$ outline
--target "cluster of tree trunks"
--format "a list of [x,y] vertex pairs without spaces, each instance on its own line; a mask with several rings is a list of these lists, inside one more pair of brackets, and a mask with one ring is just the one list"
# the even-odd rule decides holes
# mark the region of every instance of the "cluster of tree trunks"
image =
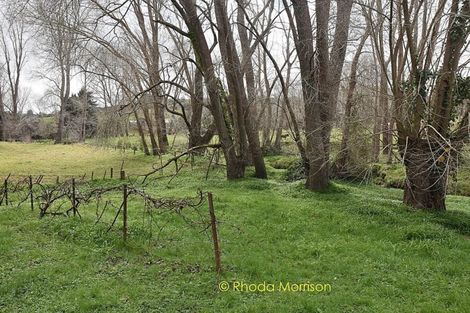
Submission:
[[226,162],[227,179],[239,178],[244,176],[247,157],[249,152],[255,167],[255,177],[266,178],[266,170],[260,146],[258,133],[253,123],[253,116],[250,112],[250,108],[242,74],[241,65],[228,19],[225,3],[217,1],[214,5],[216,19],[220,52],[222,57],[228,87],[229,97],[226,93],[221,82],[215,73],[210,49],[197,12],[196,4],[189,0],[172,0],[185,22],[196,58],[198,68],[204,77],[206,88],[209,98],[209,108],[212,114]]
[[[403,13],[402,39],[397,41],[395,51],[402,51],[408,48],[410,70],[409,77],[410,87],[405,91],[403,87],[403,79],[400,74],[406,62],[400,62],[400,57],[392,55],[392,74],[393,92],[396,115],[399,147],[406,169],[406,180],[404,196],[404,202],[414,207],[438,211],[446,210],[445,200],[447,176],[451,168],[450,151],[456,150],[463,138],[451,135],[451,116],[454,105],[453,100],[456,83],[456,75],[463,48],[470,32],[470,0],[452,0],[450,7],[450,14],[445,39],[442,50],[443,55],[440,69],[437,74],[437,80],[429,97],[426,92],[427,74],[431,65],[430,59],[435,51],[437,35],[432,29],[438,28],[444,11],[445,2],[440,2],[442,9],[438,8],[434,18],[435,23],[428,26],[431,37],[430,44],[425,45],[417,42],[418,31],[411,22],[420,13],[419,8],[411,7],[407,0],[397,4],[397,10]],[[395,8],[392,2],[391,9]]]
[[331,0],[317,0],[315,4],[316,26],[316,50],[314,50],[314,42],[309,5],[307,0],[291,0],[295,17],[291,17],[287,1],[283,0],[289,17],[290,25],[294,35],[294,39],[300,66],[305,113],[306,153],[308,173],[306,187],[312,190],[321,190],[326,188],[329,184],[330,135],[338,94],[341,75],[345,57],[352,5],[352,0],[346,0],[337,3],[337,15],[333,46],[330,53],[329,44],[329,21]]

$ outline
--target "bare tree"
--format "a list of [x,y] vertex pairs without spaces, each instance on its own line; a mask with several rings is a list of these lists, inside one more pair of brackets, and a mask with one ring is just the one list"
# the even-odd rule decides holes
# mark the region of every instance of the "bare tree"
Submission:
[[15,121],[19,112],[20,92],[20,82],[24,65],[26,61],[26,46],[28,39],[26,32],[24,20],[20,18],[15,18],[14,12],[10,12],[13,16],[13,18],[7,18],[6,20],[8,24],[4,27],[0,27],[0,31],[3,57],[9,86],[10,102],[10,110]]
[[355,103],[354,97],[357,84],[357,74],[360,57],[365,44],[370,34],[369,28],[366,28],[361,38],[351,63],[351,67],[349,77],[345,107],[344,120],[340,150],[335,163],[336,171],[341,175],[347,174],[349,166],[351,162],[350,157],[350,141],[351,123],[353,122],[354,116],[354,107]]
[[[245,135],[248,139],[249,147],[255,168],[255,176],[259,178],[266,178],[267,175],[263,157],[260,146],[259,137],[257,129],[254,125],[254,117],[251,113],[250,106],[244,84],[241,65],[238,55],[233,35],[229,24],[227,9],[225,3],[221,1],[214,2],[215,14],[218,26],[219,49],[223,59],[223,63],[232,105],[235,109],[234,114],[239,136],[241,155],[245,153],[244,149]],[[251,80],[249,86],[255,83]]]
[[[244,149],[240,149],[240,138],[233,137],[233,119],[231,111],[228,105],[228,100],[220,80],[217,76],[214,70],[214,64],[211,55],[211,49],[208,44],[197,10],[196,4],[190,0],[171,0],[172,3],[182,17],[189,32],[184,31],[166,23],[167,26],[186,36],[191,40],[198,67],[203,74],[210,102],[209,108],[213,116],[226,161],[227,178],[231,179],[243,177],[245,169],[243,157],[240,153]],[[161,20],[160,23],[165,23]]]
[[[390,1],[387,8],[379,7],[375,12],[386,15],[388,22],[388,53],[390,57],[390,76],[386,70],[388,65],[383,59],[380,63],[393,93],[393,113],[396,123],[399,149],[406,169],[406,181],[404,195],[404,203],[414,207],[432,210],[445,210],[445,202],[447,178],[453,164],[453,157],[458,154],[465,138],[451,122],[454,118],[452,112],[455,106],[454,95],[461,56],[466,48],[465,44],[470,32],[470,1],[466,0],[439,1],[433,4],[423,1],[413,1]],[[373,27],[377,28],[377,24],[371,23]]]
[[80,44],[79,31],[83,23],[86,14],[81,1],[63,0],[53,2],[41,0],[30,1],[29,15],[31,21],[38,29],[37,33],[40,34],[41,50],[44,57],[44,65],[47,72],[43,73],[43,77],[51,82],[56,90],[59,101],[58,129],[55,142],[60,143],[64,140],[64,108],[71,93],[71,81],[73,74],[73,68],[76,64],[79,53]]
[[[163,102],[161,88],[159,84],[160,80],[160,74],[159,63],[160,65],[159,30],[156,21],[158,19],[161,5],[158,1],[127,1],[121,4],[108,4],[95,0],[91,0],[95,7],[100,11],[102,15],[109,18],[109,25],[112,29],[118,27],[122,32],[131,50],[126,53],[120,53],[120,58],[124,55],[128,62],[134,63],[133,67],[133,75],[140,76],[139,93],[148,92],[151,96],[153,100],[151,104],[154,112],[154,118],[152,121],[150,109],[146,106],[143,110],[152,145],[152,150],[154,154],[166,152],[168,144]],[[101,44],[109,45],[110,38],[96,38],[96,32],[90,32],[89,36]],[[153,120],[155,123],[155,132],[154,129]]]
[[308,172],[306,187],[312,190],[320,190],[326,188],[329,183],[329,153],[330,146],[329,141],[338,93],[341,74],[345,56],[352,4],[351,0],[337,2],[337,14],[335,32],[332,49],[330,54],[328,38],[329,34],[328,27],[331,0],[317,0],[315,5],[316,27],[316,53],[315,51],[309,4],[306,0],[292,0],[294,18],[291,14],[287,1],[283,0],[289,19],[291,29],[294,34],[294,39],[299,60],[305,109],[305,126],[307,147],[306,152]]
[[3,67],[0,67],[0,141],[4,141],[5,139],[5,126],[6,120],[4,104],[4,95],[3,76]]

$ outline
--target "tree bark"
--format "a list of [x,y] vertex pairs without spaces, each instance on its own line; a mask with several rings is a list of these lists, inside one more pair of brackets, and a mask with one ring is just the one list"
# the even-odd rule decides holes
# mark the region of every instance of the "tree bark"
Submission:
[[133,110],[134,115],[136,120],[136,124],[138,129],[138,132],[140,136],[143,149],[145,155],[150,155],[150,154],[147,143],[146,142],[145,135],[143,129],[143,128],[139,119],[139,117],[136,110]]
[[[403,11],[404,21],[402,27],[406,35],[406,46],[409,51],[409,62],[396,62],[392,56],[392,78],[399,148],[406,168],[406,182],[404,194],[404,203],[419,209],[424,209],[434,211],[442,211],[446,209],[445,202],[447,178],[448,174],[451,169],[450,158],[450,151],[458,149],[459,142],[449,140],[450,130],[451,113],[454,106],[453,99],[456,83],[455,79],[463,49],[470,32],[470,1],[465,0],[459,5],[460,0],[452,0],[448,14],[448,26],[446,30],[445,43],[441,52],[443,56],[441,65],[430,101],[426,101],[426,91],[423,86],[426,81],[421,64],[424,62],[416,57],[432,57],[437,52],[427,53],[416,50],[415,40],[418,35],[410,22],[412,10],[408,5],[408,1],[404,0],[397,5]],[[401,86],[403,81],[401,74],[405,65],[409,66],[412,99],[405,99],[411,91],[404,92]],[[438,27],[442,12],[437,12],[436,17],[437,22],[431,27]],[[405,107],[405,111],[400,108],[409,103],[413,107]],[[400,47],[396,46],[394,50],[400,52]],[[427,119],[426,111],[432,112]],[[404,56],[398,54],[398,60]],[[426,64],[433,63],[426,59]],[[403,42],[398,43],[403,47]]]
[[213,116],[220,142],[222,146],[226,163],[226,171],[228,179],[242,178],[244,176],[245,166],[242,159],[237,153],[234,140],[231,136],[233,132],[232,119],[230,115],[229,108],[222,88],[220,82],[215,73],[209,47],[204,34],[201,23],[199,19],[195,3],[191,0],[171,0],[174,5],[182,16],[189,31],[189,34],[198,65],[203,73],[210,102],[209,108]]
[[[204,145],[209,143],[213,136],[215,131],[215,125],[211,124],[206,131],[204,135],[202,135],[201,125],[202,119],[202,115],[204,104],[203,77],[201,72],[196,68],[194,75],[193,92],[191,96],[191,108],[192,108],[190,125],[189,130],[189,148]],[[201,152],[199,150],[195,152]]]
[[446,211],[445,201],[446,195],[447,171],[446,162],[448,155],[438,142],[434,143],[430,143],[426,140],[422,139],[411,139],[406,140],[400,140],[400,145],[406,170],[406,177],[403,202],[415,208],[436,211]]
[[386,74],[382,69],[380,77],[380,94],[379,98],[382,115],[381,129],[382,135],[382,154],[388,156],[391,152],[391,142],[392,138],[391,129],[391,123],[389,105],[388,92],[387,79]]
[[[328,163],[327,170],[329,170],[330,148],[330,137],[333,126],[334,118],[336,112],[338,95],[341,81],[341,77],[346,53],[349,31],[350,22],[353,0],[344,0],[342,1],[337,1],[337,6],[336,23],[333,44],[329,57],[328,76],[328,89],[326,92],[328,100],[327,105],[322,107],[326,116],[324,122],[323,133],[322,133],[325,149],[325,158]],[[321,70],[322,64],[319,64]]]
[[348,166],[350,162],[350,154],[349,143],[351,127],[351,122],[352,124],[354,118],[353,114],[354,96],[357,83],[357,71],[360,57],[364,46],[366,41],[369,36],[369,31],[370,30],[366,29],[357,48],[351,64],[348,87],[347,97],[345,107],[344,125],[343,126],[342,139],[340,149],[335,167],[338,174],[342,175],[342,173],[348,172]]
[[1,84],[0,87],[0,141],[5,141],[5,127],[6,119],[4,106],[3,97],[3,92]]
[[[243,143],[244,139],[243,133],[245,133],[249,143],[249,148],[255,169],[255,176],[258,178],[267,178],[267,174],[261,149],[258,132],[254,122],[254,115],[249,103],[243,82],[243,78],[241,66],[227,14],[225,2],[217,0],[214,4],[216,18],[218,26],[219,47],[224,63],[224,67],[227,79],[228,86],[233,104],[236,110],[237,120],[237,126],[240,131],[240,143]],[[242,157],[245,152],[242,148]]]
[[[299,60],[305,111],[305,125],[307,146],[306,155],[308,162],[308,171],[306,187],[312,190],[324,190],[329,184],[329,140],[339,87],[340,77],[344,60],[349,28],[352,0],[337,2],[337,20],[332,52],[329,56],[328,33],[328,27],[329,13],[331,1],[327,0],[316,0],[316,53],[314,53],[312,27],[308,4],[307,0],[292,0],[293,7],[297,30],[294,35],[297,53]],[[294,30],[293,21],[290,21],[291,26]]]
[[152,120],[150,117],[150,114],[148,108],[146,107],[147,103],[143,103],[142,105],[141,103],[143,114],[144,114],[144,118],[146,122],[148,130],[150,140],[152,149],[152,154],[155,155],[159,155],[159,151],[156,139],[155,138],[155,134],[153,129]]

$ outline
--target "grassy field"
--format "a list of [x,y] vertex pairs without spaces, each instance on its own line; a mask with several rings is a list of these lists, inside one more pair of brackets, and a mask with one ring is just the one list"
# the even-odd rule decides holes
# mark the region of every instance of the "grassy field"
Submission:
[[[206,160],[199,158],[193,171],[187,165],[174,180],[162,179],[145,188],[154,195],[179,197],[194,196],[199,188],[214,193],[221,241],[223,273],[218,280],[215,274],[210,234],[203,231],[204,225],[189,226],[179,215],[161,214],[151,221],[145,218],[142,200],[132,198],[129,207],[129,241],[123,244],[118,226],[106,231],[113,216],[110,212],[96,225],[96,205],[81,208],[82,219],[47,216],[41,219],[26,206],[0,207],[0,312],[427,312],[468,312],[470,307],[470,198],[449,195],[447,213],[433,214],[413,211],[401,204],[401,190],[337,182],[325,193],[315,193],[304,190],[301,182],[289,183],[282,180],[283,171],[268,166],[270,180],[262,181],[252,178],[250,169],[246,179],[228,182],[224,178],[223,168],[213,170],[206,181]],[[0,176],[39,174],[70,176],[119,166],[124,159],[127,172],[134,174],[148,171],[156,158],[95,148],[85,145],[8,144],[0,143]],[[331,285],[330,292],[300,292],[290,291],[245,292],[233,290],[233,284],[238,282],[253,283],[315,283]],[[229,281],[230,290],[224,292],[217,289],[220,281]],[[105,180],[94,183],[98,185],[116,185],[119,181]],[[197,218],[196,214],[188,212],[187,218]],[[205,203],[200,212],[207,212]],[[120,194],[110,196],[118,199]]]
[[10,173],[14,176],[43,175],[47,178],[54,179],[58,176],[65,178],[75,176],[90,175],[93,170],[95,177],[103,177],[105,170],[108,176],[112,166],[117,174],[124,161],[124,169],[130,174],[139,174],[150,168],[153,163],[159,162],[159,158],[147,157],[139,151],[134,154],[131,149],[124,152],[120,150],[107,149],[83,144],[67,145],[55,145],[47,143],[32,143],[26,145],[22,143],[0,143],[0,176],[5,176]]

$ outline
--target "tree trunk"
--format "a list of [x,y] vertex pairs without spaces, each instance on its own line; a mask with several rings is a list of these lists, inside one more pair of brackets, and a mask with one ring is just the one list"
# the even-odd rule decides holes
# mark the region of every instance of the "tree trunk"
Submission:
[[168,145],[168,141],[166,129],[166,125],[164,119],[164,110],[162,102],[162,98],[158,96],[157,88],[152,88],[151,92],[153,100],[153,109],[155,125],[155,129],[156,137],[158,141],[159,152],[162,154],[166,153]]
[[143,129],[143,128],[139,119],[139,117],[136,110],[133,110],[136,121],[136,123],[141,140],[143,149],[145,155],[150,155],[150,154],[147,143],[146,144],[145,135]]
[[380,106],[382,114],[382,121],[381,125],[382,135],[382,155],[388,156],[391,152],[391,123],[389,105],[388,92],[387,79],[386,74],[382,69],[380,77]]
[[[296,26],[290,21],[291,27],[298,29],[294,35],[297,53],[299,60],[305,111],[305,125],[307,146],[306,155],[308,162],[308,171],[306,187],[312,190],[324,190],[329,184],[329,159],[330,135],[339,87],[340,77],[344,61],[349,28],[352,0],[337,2],[337,20],[333,45],[330,57],[328,39],[328,23],[331,0],[316,0],[316,50],[314,52],[312,27],[308,0],[292,0]],[[283,1],[288,11],[287,2]]]
[[349,78],[348,90],[346,102],[345,107],[345,112],[343,130],[342,139],[339,154],[335,166],[338,175],[344,172],[348,173],[348,167],[350,160],[349,140],[351,128],[351,124],[353,121],[354,116],[353,115],[354,96],[357,83],[357,71],[359,60],[362,50],[369,35],[369,31],[368,28],[362,37],[352,61],[350,73]]
[[[160,106],[158,112],[159,122],[157,128],[159,142],[161,153],[165,153],[166,152],[169,145],[168,136],[165,118],[165,111],[162,106]],[[167,99],[163,100],[166,101]]]
[[159,155],[159,152],[158,147],[153,128],[152,122],[148,108],[145,106],[148,105],[144,103],[142,104],[141,104],[148,130],[152,148],[152,154],[155,155]]
[[281,143],[282,139],[282,133],[283,129],[284,121],[285,103],[283,103],[282,108],[281,110],[277,109],[277,125],[275,137],[273,147],[275,152],[281,153],[282,151]]
[[[407,38],[406,44],[409,50],[410,58],[410,75],[414,82],[414,98],[408,101],[414,106],[405,107],[409,112],[406,117],[398,115],[396,123],[398,134],[398,144],[406,169],[406,181],[404,193],[404,203],[419,209],[434,211],[442,211],[446,209],[445,203],[447,178],[452,165],[450,151],[459,150],[458,146],[464,143],[453,139],[451,148],[449,138],[451,129],[452,111],[455,106],[453,100],[459,63],[470,31],[470,1],[465,0],[460,7],[459,0],[452,0],[450,10],[444,45],[442,51],[442,64],[429,102],[424,101],[425,91],[421,82],[426,78],[422,76],[417,57],[418,53],[414,45],[413,30],[410,23],[411,19],[408,6],[408,2],[404,0],[401,4],[404,15],[404,27]],[[395,112],[399,112],[405,101],[401,86],[402,82],[396,73],[405,66],[397,67],[392,57],[392,72],[393,76]],[[432,118],[430,122],[423,117],[427,110],[432,111]]]
[[62,100],[61,102],[59,113],[58,122],[58,128],[55,141],[55,144],[58,144],[63,142],[63,138],[64,122],[64,107],[65,105],[66,104],[61,103],[65,101]]
[[447,153],[438,142],[434,143],[423,139],[409,139],[400,142],[400,148],[406,170],[406,178],[403,202],[415,208],[436,211],[446,211],[445,203],[447,175],[446,161],[448,156]]
[[[322,133],[325,149],[325,158],[328,163],[327,170],[329,170],[330,148],[330,141],[331,131],[333,127],[335,113],[336,113],[338,95],[341,81],[341,76],[343,68],[346,52],[348,40],[350,21],[353,0],[344,0],[342,1],[337,1],[337,9],[334,38],[333,43],[329,57],[328,76],[328,88],[326,92],[327,98],[327,106],[322,106],[322,110],[325,117],[323,122]],[[316,66],[320,66],[321,71],[323,67],[321,63]],[[328,50],[326,46],[326,54]]]
[[374,122],[372,138],[372,160],[373,162],[377,162],[379,161],[380,149],[380,120],[378,111],[378,107],[376,104],[374,107]]
[[[214,4],[216,18],[218,26],[218,38],[220,42],[219,46],[223,61],[229,89],[232,103],[236,110],[236,125],[239,131],[240,144],[243,148],[245,138],[243,133],[245,133],[248,140],[250,150],[255,170],[255,176],[259,178],[267,178],[267,174],[261,149],[258,132],[254,122],[254,116],[250,107],[244,85],[240,62],[236,48],[233,36],[228,19],[226,7],[224,1],[216,1]],[[242,148],[241,154],[243,158],[245,151]]]
[[3,99],[3,93],[1,85],[0,87],[0,141],[4,141],[5,139],[5,125],[6,121],[5,114]]
[[64,60],[60,60],[61,77],[60,92],[60,105],[58,127],[58,131],[56,137],[55,143],[57,144],[63,142],[64,126],[64,110],[70,95],[71,74],[70,73],[71,69],[70,60],[70,52],[69,50],[65,56],[64,55]]
[[188,148],[190,148],[202,145],[209,143],[213,136],[215,131],[215,125],[211,124],[206,131],[204,135],[201,134],[201,127],[202,115],[204,104],[203,77],[201,72],[196,68],[194,75],[194,87],[193,93],[191,96],[191,118],[189,130],[189,141]]
[[389,127],[389,131],[388,135],[389,137],[388,141],[389,143],[389,147],[387,157],[387,164],[392,164],[393,160],[393,136],[394,126],[395,122],[393,118],[391,118],[390,121]]
[[[326,188],[329,182],[327,164],[328,163],[325,159],[325,149],[322,134],[321,107],[326,105],[325,96],[319,90],[325,91],[325,86],[321,87],[319,83],[326,84],[327,79],[325,70],[319,70],[313,63],[314,56],[312,27],[308,4],[306,0],[297,0],[292,2],[297,26],[297,34],[298,38],[295,42],[297,53],[299,59],[302,82],[302,88],[305,110],[306,152],[307,164],[308,172],[306,184],[307,188],[313,190],[320,190]],[[317,15],[317,64],[328,67],[328,38],[327,30],[329,6],[330,1],[317,1],[316,13]],[[318,74],[324,74],[317,79]]]
[[228,179],[242,178],[244,176],[245,166],[242,159],[238,156],[235,147],[235,142],[231,136],[232,132],[232,121],[229,110],[221,84],[215,73],[209,47],[200,21],[198,15],[195,2],[191,0],[171,0],[182,16],[188,29],[191,33],[191,42],[193,47],[197,62],[204,75],[206,86],[208,92],[210,103],[209,107],[213,116],[220,142],[221,143],[226,163],[226,171]]

